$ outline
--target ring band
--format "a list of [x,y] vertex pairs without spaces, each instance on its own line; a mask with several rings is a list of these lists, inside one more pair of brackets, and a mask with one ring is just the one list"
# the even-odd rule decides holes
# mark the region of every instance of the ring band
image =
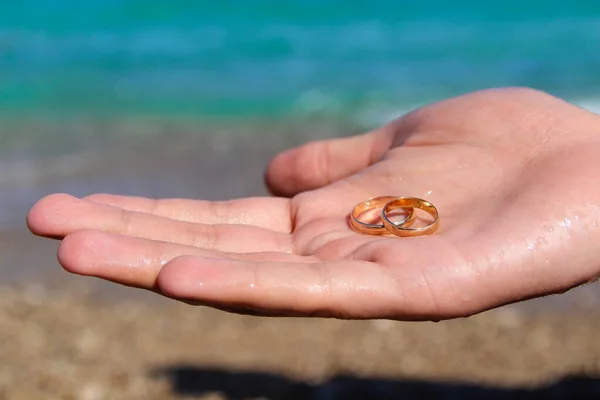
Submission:
[[[373,224],[360,221],[359,217],[367,211],[384,206],[398,197],[396,196],[382,196],[380,197],[374,197],[360,203],[355,206],[350,216],[350,223],[353,229],[359,232],[374,235],[381,235],[390,233],[388,229],[385,228],[384,224]],[[404,224],[412,219],[415,211],[409,207],[404,207],[408,209],[408,214],[404,219],[396,223],[400,225]]]
[[[439,228],[439,215],[435,206],[428,201],[412,197],[401,197],[390,201],[383,206],[381,214],[383,224],[387,230],[397,236],[403,237],[424,235],[433,233]],[[408,208],[414,210],[415,208],[420,209],[430,214],[434,219],[428,226],[413,228],[404,226],[405,220],[397,223],[393,222],[387,217],[387,213],[398,208]]]

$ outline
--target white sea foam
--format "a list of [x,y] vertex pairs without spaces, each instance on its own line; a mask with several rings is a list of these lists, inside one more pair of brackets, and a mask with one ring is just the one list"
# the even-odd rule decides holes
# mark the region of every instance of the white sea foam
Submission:
[[572,101],[572,103],[580,107],[597,114],[600,114],[600,97],[596,98],[597,97],[590,97],[592,98],[588,98],[580,99]]

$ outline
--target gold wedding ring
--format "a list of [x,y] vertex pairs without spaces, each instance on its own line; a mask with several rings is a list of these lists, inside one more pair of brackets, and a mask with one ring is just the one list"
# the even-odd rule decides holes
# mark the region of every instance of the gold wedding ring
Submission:
[[[383,224],[387,230],[397,236],[402,237],[426,235],[434,233],[439,228],[439,215],[435,206],[426,200],[412,197],[400,197],[389,201],[382,207],[381,216]],[[405,219],[399,222],[393,222],[388,218],[387,214],[393,210],[398,209],[399,208],[404,208],[412,211],[416,208],[425,211],[433,217],[433,221],[428,226],[412,228],[405,225],[406,223]]]
[[[350,225],[357,231],[363,233],[374,235],[382,235],[391,233],[382,223],[380,224],[367,223],[360,220],[361,215],[370,210],[383,207],[391,201],[399,198],[396,196],[383,196],[371,198],[356,205],[352,211],[350,217]],[[409,207],[405,207],[408,213],[405,218],[395,224],[401,225],[404,224],[412,219],[415,211]]]

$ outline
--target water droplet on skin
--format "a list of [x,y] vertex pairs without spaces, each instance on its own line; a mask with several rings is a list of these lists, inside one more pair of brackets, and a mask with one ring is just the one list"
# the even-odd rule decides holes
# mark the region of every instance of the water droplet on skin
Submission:
[[529,243],[528,248],[529,250],[533,250],[535,249],[535,245],[532,241],[531,243]]
[[255,289],[255,284],[251,283],[253,284],[250,284],[250,288],[253,289]]
[[430,189],[427,193],[427,195],[431,195],[432,193],[432,192]]
[[559,224],[561,227],[570,228],[572,224],[570,219],[566,218],[564,220],[559,223]]

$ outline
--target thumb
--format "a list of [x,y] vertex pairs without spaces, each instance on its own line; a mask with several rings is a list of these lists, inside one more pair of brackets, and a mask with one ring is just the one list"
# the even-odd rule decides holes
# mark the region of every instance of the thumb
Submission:
[[273,159],[266,170],[265,181],[270,192],[275,195],[284,196],[293,196],[301,192],[316,189],[353,174],[378,161],[390,147],[393,137],[390,131],[385,129],[381,129],[351,137],[311,142],[304,145],[280,153]]

